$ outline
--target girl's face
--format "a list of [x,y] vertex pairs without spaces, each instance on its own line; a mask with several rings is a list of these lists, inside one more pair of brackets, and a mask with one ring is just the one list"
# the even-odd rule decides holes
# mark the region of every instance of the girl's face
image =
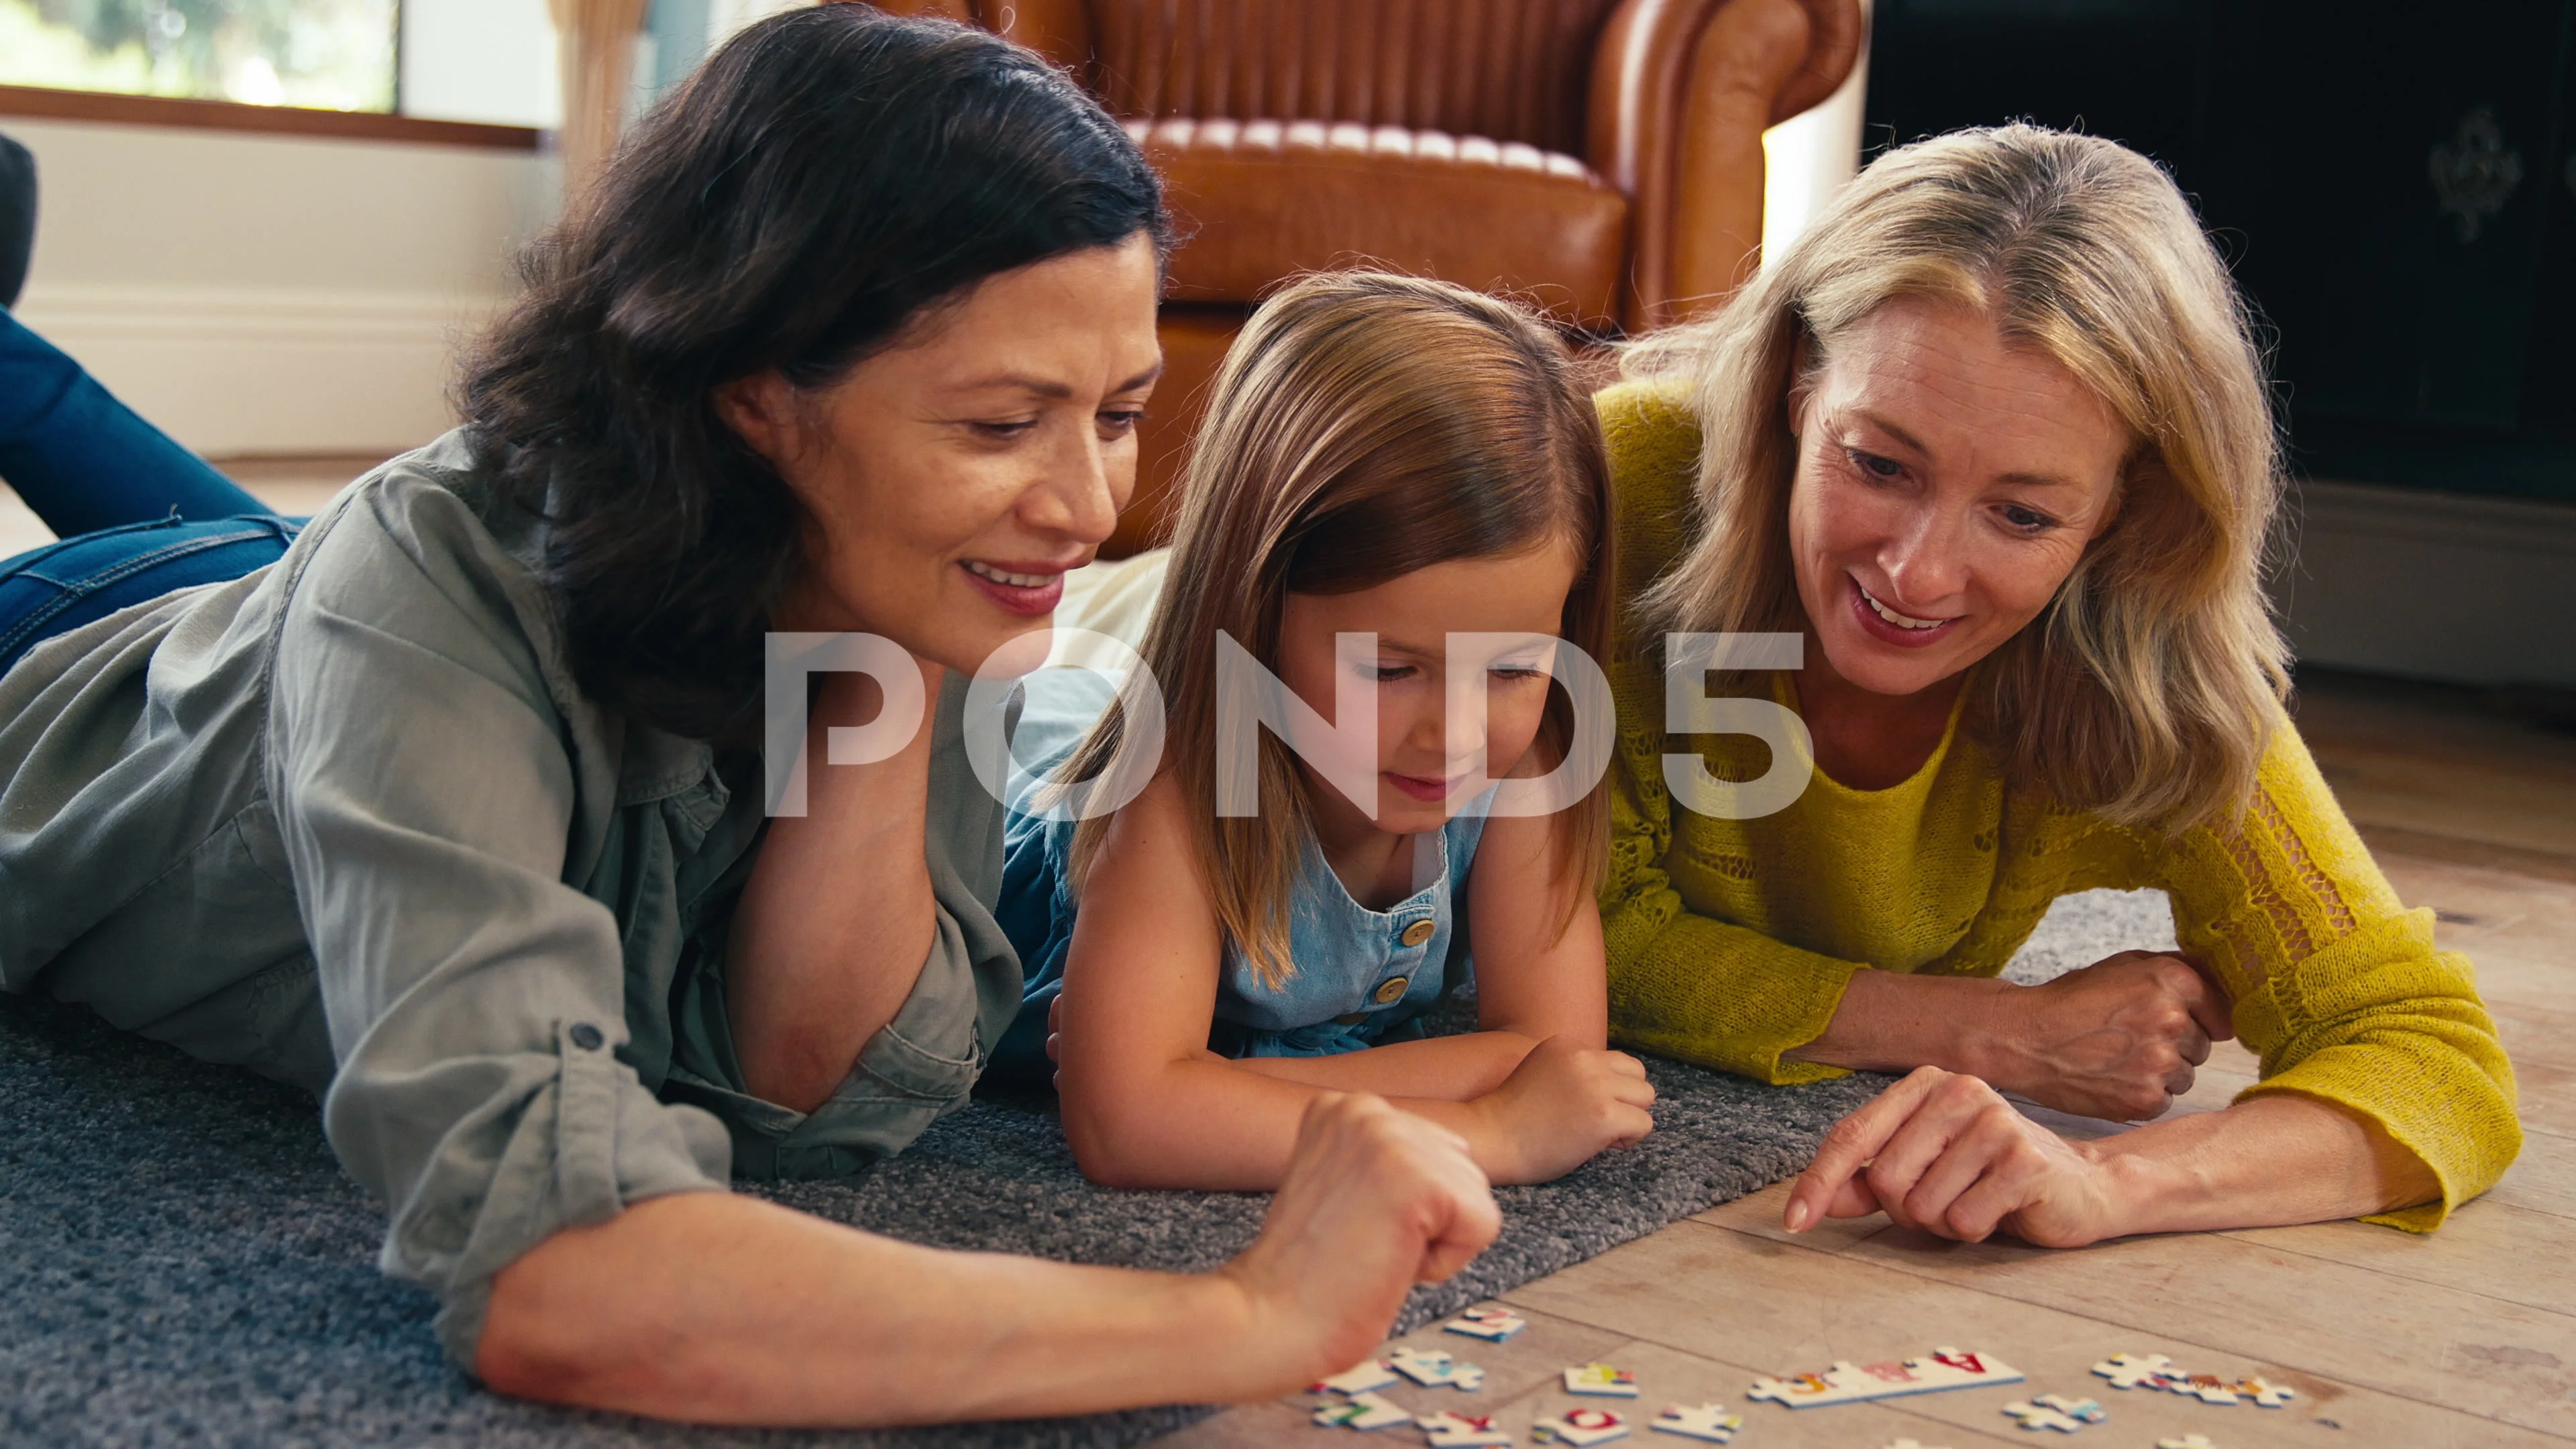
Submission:
[[1162,367],[1155,329],[1157,262],[1151,242],[1141,233],[1119,245],[1081,251],[990,277],[924,322],[920,335],[867,358],[829,387],[801,393],[772,372],[730,385],[718,395],[726,420],[773,464],[813,519],[806,576],[775,619],[777,629],[879,633],[925,660],[970,673],[1007,640],[1048,624],[1068,570],[1090,561],[1134,489],[1135,425]]
[[[1566,600],[1582,569],[1574,549],[1560,539],[1517,555],[1449,561],[1425,567],[1374,587],[1344,594],[1288,594],[1282,613],[1279,658],[1281,682],[1325,720],[1336,724],[1336,691],[1345,676],[1374,685],[1377,717],[1375,829],[1396,835],[1436,831],[1474,792],[1468,788],[1478,749],[1484,751],[1483,775],[1498,781],[1522,766],[1542,723]],[[1319,811],[1347,826],[1365,820],[1366,801],[1350,802],[1301,759]],[[1455,670],[1458,687],[1483,690],[1485,719],[1447,708]],[[1348,661],[1336,657],[1336,634],[1372,633],[1376,644]],[[1446,646],[1449,634],[1503,636],[1462,643],[1454,659]]]
[[1839,342],[1827,367],[1790,402],[1799,446],[1787,523],[1799,597],[1831,671],[1864,690],[1883,695],[1912,695],[1963,671],[2004,643],[2044,609],[2114,514],[2131,435],[2107,404],[2057,359],[2033,347],[2008,345],[1984,316],[1956,307],[1902,299],[1880,307]]

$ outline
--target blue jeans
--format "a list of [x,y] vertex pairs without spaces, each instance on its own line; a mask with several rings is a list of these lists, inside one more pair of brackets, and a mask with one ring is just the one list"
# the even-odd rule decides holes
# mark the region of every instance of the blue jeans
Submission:
[[0,563],[0,671],[40,640],[179,588],[240,577],[281,557],[300,524],[276,515],[205,462],[127,408],[70,358],[5,314],[0,314],[0,476],[61,540]]

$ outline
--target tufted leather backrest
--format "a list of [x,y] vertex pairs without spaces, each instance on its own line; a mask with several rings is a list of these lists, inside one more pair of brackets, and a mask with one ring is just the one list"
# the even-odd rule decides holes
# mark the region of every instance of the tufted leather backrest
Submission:
[[[1550,151],[1585,155],[1588,92],[1596,40],[1616,0],[1077,0],[1082,15],[1053,22],[1048,40],[1086,44],[1087,56],[1065,55],[1113,113],[1126,116],[1349,121],[1525,142]],[[1032,10],[1069,9],[1037,0]],[[984,0],[984,9],[997,9],[1011,0]],[[1075,37],[1068,20],[1089,32]]]

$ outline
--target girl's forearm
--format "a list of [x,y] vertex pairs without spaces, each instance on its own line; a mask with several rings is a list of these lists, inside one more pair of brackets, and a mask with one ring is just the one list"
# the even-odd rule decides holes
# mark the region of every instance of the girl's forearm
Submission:
[[2223,1111],[2179,1116],[2088,1144],[2114,1182],[2120,1222],[2103,1236],[2290,1225],[2354,1217],[2425,1203],[2441,1196],[2440,1184],[2427,1166],[2375,1124],[2321,1100],[2283,1094],[2250,1098]]
[[[1246,1062],[1204,1058],[1178,1061],[1106,1087],[1085,1080],[1079,1062],[1069,1064],[1059,1078],[1059,1097],[1066,1133],[1081,1169],[1096,1181],[1117,1187],[1262,1192],[1278,1187],[1293,1153],[1299,1124],[1316,1096],[1340,1089],[1247,1069]],[[1449,1129],[1467,1141],[1471,1158],[1494,1180],[1512,1176],[1511,1141],[1477,1104],[1379,1092],[1398,1108]]]
[[1330,1090],[1365,1091],[1388,1097],[1408,1097],[1465,1102],[1497,1090],[1537,1043],[1537,1038],[1512,1031],[1481,1031],[1468,1034],[1392,1043],[1365,1050],[1320,1057],[1248,1057],[1235,1060],[1236,1067],[1282,1080]]

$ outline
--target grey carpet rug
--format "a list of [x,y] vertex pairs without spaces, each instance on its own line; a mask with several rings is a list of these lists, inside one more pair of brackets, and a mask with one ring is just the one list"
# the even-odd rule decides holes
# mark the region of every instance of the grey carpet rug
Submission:
[[[1209,1411],[1179,1406],[1084,1418],[870,1434],[707,1431],[500,1400],[446,1366],[431,1337],[429,1296],[375,1272],[380,1212],[334,1163],[304,1094],[113,1031],[84,1009],[0,996],[0,1408],[0,1442],[58,1444],[638,1446],[691,1445],[1122,1446],[1174,1429]],[[1251,1240],[1266,1199],[1254,1195],[1105,1191],[1082,1182],[1051,1116],[981,1100],[933,1127],[911,1151],[856,1178],[765,1189],[774,1200],[831,1219],[937,1246],[1010,1250],[1075,1261],[1183,1270],[1213,1267]],[[1397,1325],[1404,1331],[1780,1179],[1799,1168],[1825,1129],[1885,1083],[1871,1076],[1784,1090],[1658,1060],[1656,1134],[1550,1185],[1502,1190],[1503,1238],[1453,1282],[1416,1291]],[[2126,947],[2171,942],[2162,898],[2098,892],[2061,903],[2013,971],[2034,980]]]

